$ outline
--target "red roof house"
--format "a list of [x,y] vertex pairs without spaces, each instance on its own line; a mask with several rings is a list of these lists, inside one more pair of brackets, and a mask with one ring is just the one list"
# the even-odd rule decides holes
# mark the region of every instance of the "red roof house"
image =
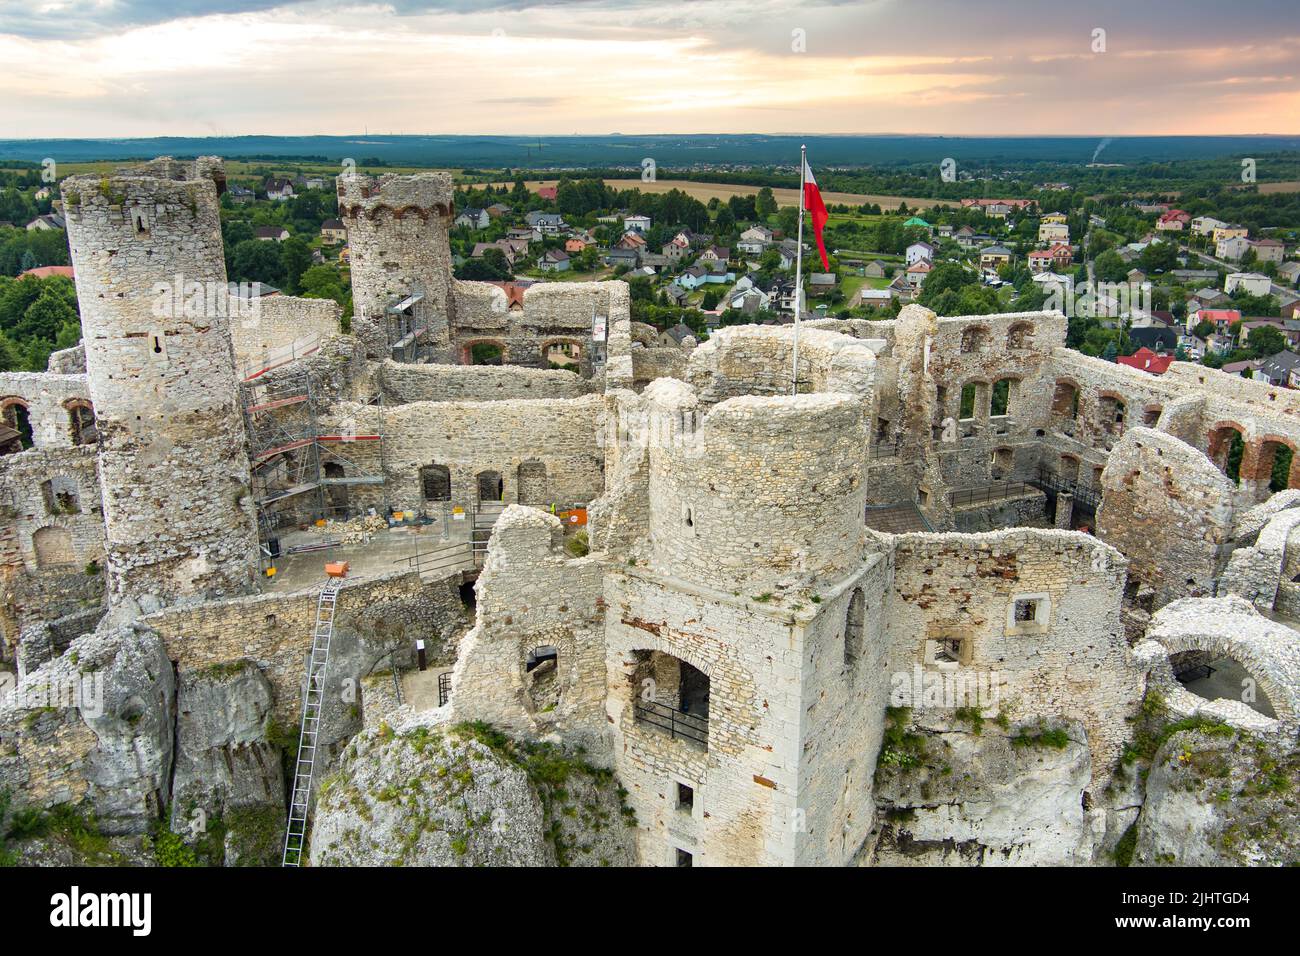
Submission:
[[1118,364],[1148,372],[1155,375],[1163,374],[1175,359],[1174,355],[1158,355],[1149,348],[1141,347],[1132,356],[1119,356],[1116,360]]

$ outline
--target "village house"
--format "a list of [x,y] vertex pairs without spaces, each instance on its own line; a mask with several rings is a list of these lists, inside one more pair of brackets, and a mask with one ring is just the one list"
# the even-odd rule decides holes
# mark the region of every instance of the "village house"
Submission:
[[343,222],[338,219],[327,219],[322,223],[321,230],[321,236],[324,241],[329,244],[334,244],[346,242],[347,236],[346,228]]
[[467,207],[459,212],[453,222],[453,226],[458,228],[481,229],[486,228],[490,223],[491,218],[485,209],[473,207]]
[[570,261],[567,253],[559,249],[548,249],[537,261],[537,268],[542,271],[549,272],[567,271],[570,266]]
[[281,242],[289,238],[290,234],[287,230],[280,226],[259,226],[254,228],[254,235],[257,240],[262,241],[268,241]]
[[1182,210],[1172,209],[1159,216],[1155,226],[1158,231],[1183,231],[1189,226],[1191,219],[1190,214]]
[[274,201],[286,201],[294,197],[294,188],[291,180],[279,178],[268,178],[265,183],[265,190],[268,199]]
[[1271,288],[1271,280],[1267,275],[1253,272],[1230,273],[1225,280],[1224,291],[1230,295],[1240,289],[1245,291],[1252,295],[1263,296],[1268,295]]

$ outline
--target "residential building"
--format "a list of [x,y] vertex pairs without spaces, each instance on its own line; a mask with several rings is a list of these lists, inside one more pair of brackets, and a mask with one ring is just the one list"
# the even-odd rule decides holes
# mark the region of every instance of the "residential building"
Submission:
[[1173,354],[1158,354],[1147,348],[1139,348],[1132,356],[1118,356],[1116,360],[1118,364],[1137,369],[1156,375],[1163,374],[1174,360]]
[[1268,357],[1262,361],[1260,367],[1253,377],[1257,380],[1265,381],[1269,384],[1294,388],[1300,385],[1300,355],[1287,350]]
[[1069,243],[1069,227],[1064,223],[1042,221],[1039,226],[1038,233],[1038,241],[1045,243]]
[[453,226],[459,228],[482,229],[490,225],[491,218],[485,209],[473,207],[467,207],[458,214],[453,221]]
[[906,280],[909,287],[913,290],[919,289],[923,284],[928,274],[935,268],[929,259],[920,259],[906,269]]
[[1196,216],[1191,221],[1191,230],[1193,234],[1200,236],[1213,236],[1216,230],[1226,227],[1227,223],[1210,216]]
[[65,221],[63,215],[56,213],[51,213],[46,215],[38,216],[26,225],[27,231],[39,231],[65,229]]
[[1245,237],[1237,235],[1231,235],[1216,240],[1215,249],[1215,254],[1217,258],[1235,262],[1241,260],[1250,247],[1250,243]]
[[1251,240],[1248,247],[1256,253],[1256,262],[1261,263],[1271,262],[1278,263],[1283,262],[1285,249],[1284,245],[1280,240],[1264,238],[1266,239]]
[[257,240],[262,241],[270,241],[281,242],[290,237],[289,231],[280,226],[259,226],[254,228],[254,235]]
[[918,241],[909,245],[906,250],[905,259],[907,265],[910,266],[922,260],[933,260],[934,256],[937,251],[936,247],[929,243],[924,241]]
[[265,191],[269,200],[278,201],[286,201],[294,197],[294,187],[290,180],[279,178],[268,178],[265,183]]
[[625,230],[643,233],[648,232],[651,227],[651,217],[642,215],[627,216],[624,220],[624,226]]
[[548,249],[537,261],[537,269],[548,272],[567,271],[570,266],[570,260],[567,253],[559,249]]
[[836,287],[839,277],[834,273],[826,273],[814,272],[809,277],[808,293],[810,297],[823,297],[830,294]]
[[1011,263],[1013,256],[1012,251],[1005,246],[997,245],[991,245],[980,249],[980,266],[982,270],[996,272],[1000,267]]
[[1264,274],[1251,272],[1243,273],[1230,273],[1225,280],[1224,291],[1230,295],[1239,289],[1243,289],[1251,295],[1264,296],[1268,295],[1272,284],[1271,279]]
[[1178,209],[1172,209],[1159,216],[1156,223],[1156,231],[1184,231],[1190,225],[1191,217],[1189,213]]
[[327,219],[322,223],[321,230],[322,239],[329,244],[333,244],[346,242],[347,236],[346,228],[343,222],[338,219]]

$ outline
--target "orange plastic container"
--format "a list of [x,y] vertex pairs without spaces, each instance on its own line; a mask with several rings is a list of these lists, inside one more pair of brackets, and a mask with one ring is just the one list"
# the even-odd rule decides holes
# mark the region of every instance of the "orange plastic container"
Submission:
[[349,566],[348,562],[333,562],[325,564],[325,572],[327,576],[339,578],[346,577],[349,570]]

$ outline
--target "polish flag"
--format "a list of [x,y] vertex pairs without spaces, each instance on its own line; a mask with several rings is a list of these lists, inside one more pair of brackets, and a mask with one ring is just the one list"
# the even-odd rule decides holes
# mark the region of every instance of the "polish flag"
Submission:
[[805,158],[803,172],[804,206],[811,214],[812,223],[822,263],[825,271],[829,272],[829,263],[823,239],[824,228],[828,220],[828,213],[811,169]]

